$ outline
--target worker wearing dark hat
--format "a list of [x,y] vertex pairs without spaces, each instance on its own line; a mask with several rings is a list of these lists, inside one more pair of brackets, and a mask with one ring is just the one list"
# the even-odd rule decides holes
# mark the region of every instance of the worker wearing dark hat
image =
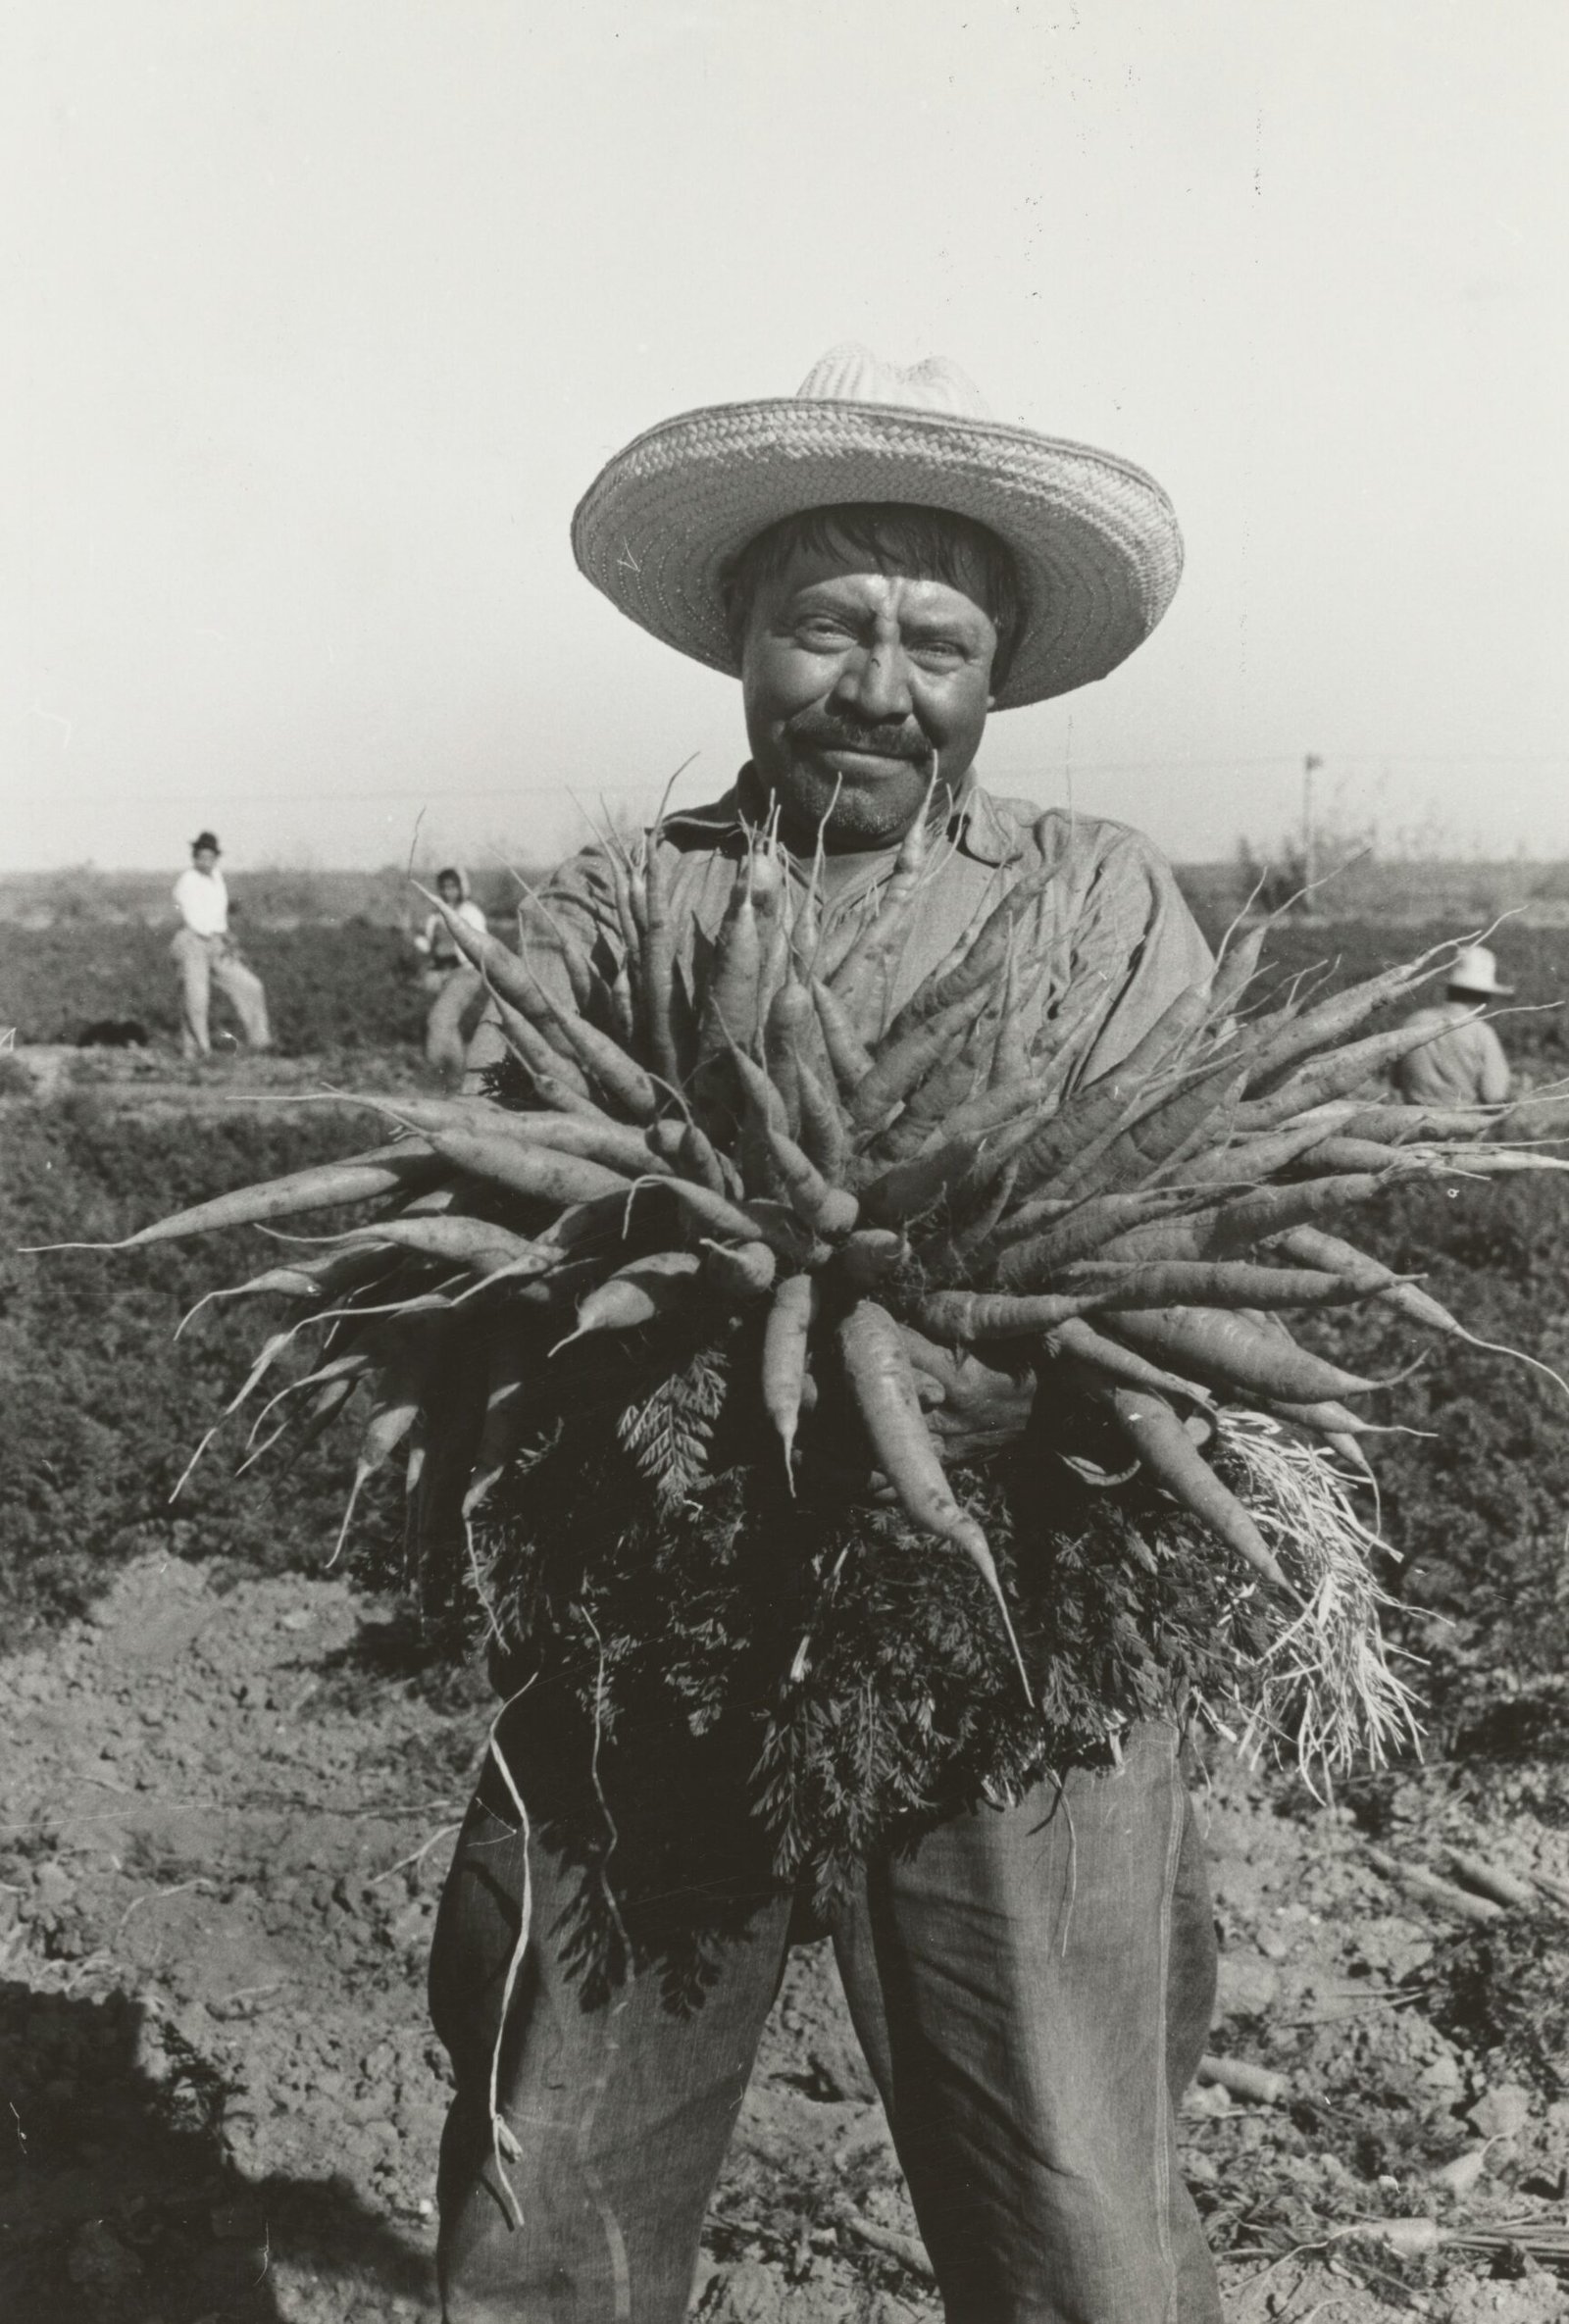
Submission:
[[210,1021],[211,986],[216,983],[236,1012],[247,1046],[262,1051],[272,1046],[264,984],[240,958],[229,935],[228,888],[219,866],[220,846],[216,834],[203,830],[191,843],[192,864],[176,882],[173,893],[181,924],[170,947],[180,974],[181,1050],[189,1059],[211,1055]]

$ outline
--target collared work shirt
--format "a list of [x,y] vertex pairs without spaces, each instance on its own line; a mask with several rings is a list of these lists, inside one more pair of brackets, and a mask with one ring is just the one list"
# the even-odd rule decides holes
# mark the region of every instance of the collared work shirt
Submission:
[[228,920],[227,887],[222,871],[204,872],[192,866],[181,873],[174,885],[173,896],[184,926],[199,936],[208,937],[227,935]]
[[1411,1029],[1430,1028],[1434,1037],[1396,1062],[1392,1075],[1398,1094],[1407,1104],[1442,1107],[1502,1103],[1510,1096],[1511,1069],[1495,1032],[1478,1015],[1482,1003],[1451,1001],[1418,1011],[1406,1022]]
[[[1077,1081],[1096,1080],[1129,1053],[1180,991],[1209,975],[1211,956],[1165,861],[1144,836],[1123,825],[994,797],[973,785],[931,846],[928,874],[910,912],[908,941],[895,965],[884,1014],[890,1016],[1000,899],[1021,881],[1047,866],[1053,875],[1017,924],[1017,958],[1029,972],[1018,979],[1027,1037],[1058,1014],[1071,990],[1075,1019],[1089,1017]],[[734,789],[709,807],[667,817],[660,841],[677,942],[677,970],[692,995],[734,891],[737,867],[761,819],[749,768]],[[591,951],[612,978],[625,950],[607,858],[597,845],[572,858],[543,889],[541,900],[566,940]],[[875,911],[894,867],[895,849],[828,859],[825,927],[829,940]],[[571,997],[541,914],[529,921],[530,956],[541,978],[563,1000]],[[504,1050],[498,1026],[482,1023],[469,1051],[471,1072],[497,1060]],[[801,884],[811,877],[810,861],[790,859],[790,878]]]

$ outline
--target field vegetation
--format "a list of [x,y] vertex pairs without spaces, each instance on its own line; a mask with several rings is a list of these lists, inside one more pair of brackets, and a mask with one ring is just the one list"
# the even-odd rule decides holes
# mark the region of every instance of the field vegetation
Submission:
[[[62,1732],[109,1742],[94,1808],[149,1817],[182,1749],[208,1795],[229,1785],[239,1831],[257,1783],[317,1786],[336,1814],[350,1770],[370,1808],[408,1763],[401,1813],[455,1814],[484,1711],[453,1710],[409,1629],[380,1625],[375,1665],[323,1574],[350,1482],[352,1431],[239,1476],[222,1439],[171,1505],[170,1492],[257,1344],[256,1318],[215,1303],[175,1342],[174,1324],[204,1293],[265,1266],[279,1247],[258,1232],[119,1255],[24,1246],[115,1238],[184,1203],[343,1151],[347,1123],[327,1106],[226,1107],[222,1092],[258,1077],[222,1063],[199,1088],[89,1062],[46,1097],[21,1062],[0,1075],[0,1604],[11,1671],[70,1705]],[[1544,2196],[1551,2168],[1493,2129],[1525,2085],[1539,2116],[1565,2104],[1562,2055],[1520,2065],[1494,2022],[1504,2001],[1539,2028],[1557,1954],[1515,1958],[1503,1941],[1556,1946],[1563,1923],[1533,1915],[1465,1934],[1433,1958],[1366,1857],[1370,1838],[1414,1860],[1443,1837],[1505,1850],[1511,1826],[1557,1832],[1569,1817],[1564,1713],[1569,1651],[1569,1389],[1507,1356],[1443,1341],[1373,1410],[1410,1431],[1375,1440],[1396,1642],[1420,1660],[1434,1770],[1354,1783],[1334,1817],[1285,1787],[1216,1794],[1210,1846],[1228,1964],[1216,2046],[1279,2070],[1293,2095],[1272,2113],[1189,2100],[1184,2153],[1215,2242],[1248,2283],[1368,2214],[1428,2208],[1426,2172],[1481,2133],[1495,2139],[1494,2205]],[[365,2033],[369,1994],[398,2064],[408,2127],[381,2153],[323,2098],[323,2151],[364,2167],[370,2213],[422,2204],[443,2091],[423,2040],[417,1984],[440,1862],[424,1831],[387,1828],[372,1881],[257,1858],[239,1892],[297,1951],[288,2007],[229,2023],[230,1994],[280,1974],[270,1954],[243,1975],[224,1957],[214,2015],[170,2010],[169,2054],[213,2057],[215,2131],[189,2143],[203,2168],[221,2136],[227,2199],[268,2196],[268,2235],[311,2249],[270,2172],[317,2170],[298,2130],[325,2064],[340,2077],[365,2052],[365,2105],[380,2102]],[[911,2223],[870,2099],[802,1955],[765,2071],[754,2146],[744,2135],[710,2234],[708,2313],[720,2321],[804,2315],[933,2315],[917,2266],[851,2243],[871,2306],[814,2307],[809,2254],[850,2203],[908,2248]],[[72,1853],[52,1824],[62,1746],[42,1726],[30,1743],[42,1804],[0,1871],[27,1909],[14,1996],[18,2052],[42,2091],[60,2089],[71,1995],[116,1979],[115,1944],[231,1879],[233,1839],[184,1842],[187,1856]],[[1424,1279],[1480,1339],[1508,1344],[1569,1378],[1569,1177],[1403,1190],[1372,1206],[1357,1235],[1388,1263]],[[370,919],[246,929],[294,1064],[284,1085],[416,1075],[420,1001],[397,927]],[[138,1015],[162,1037],[174,1032],[166,931],[128,919],[0,925],[0,1012],[32,1039],[69,1040],[95,1017]],[[1569,1076],[1569,927],[1509,922],[1493,938],[1518,997],[1499,1031],[1539,1089]],[[76,1616],[103,1623],[104,1655],[146,1593],[165,1588],[234,1609],[191,1671],[133,1672],[105,1709]],[[103,2244],[102,2216],[148,2270],[91,2312],[143,2324],[157,2270],[201,2206],[114,2206],[100,2187],[71,2247],[39,2230],[36,2265],[78,2286]],[[1351,981],[1487,917],[1480,910],[1431,925],[1286,923],[1271,944],[1276,973]],[[1493,2277],[1455,2276],[1452,2305],[1434,2306],[1438,2263],[1370,2253],[1355,2318],[1417,2307],[1448,2319],[1559,2315],[1541,2287],[1500,2310]],[[1373,1312],[1349,1310],[1315,1327],[1336,1356],[1389,1379],[1410,1354]],[[394,1541],[397,1486],[361,1503],[355,1541],[375,1563]],[[294,1658],[307,1608],[328,1608],[336,1643],[313,1681]],[[322,2319],[349,2312],[328,2283],[321,2299],[233,2312]],[[1192,889],[1212,935],[1235,908],[1235,884]],[[1383,2016],[1341,2020],[1338,1976],[1348,1994],[1378,1984]],[[60,2100],[61,2171],[77,2169],[73,2100]],[[1318,2276],[1315,2295],[1332,2310],[1350,2279]],[[114,2087],[146,2095],[142,2065],[127,2062]],[[25,2084],[36,2143],[46,2101]],[[389,2298],[365,2315],[412,2314]]]

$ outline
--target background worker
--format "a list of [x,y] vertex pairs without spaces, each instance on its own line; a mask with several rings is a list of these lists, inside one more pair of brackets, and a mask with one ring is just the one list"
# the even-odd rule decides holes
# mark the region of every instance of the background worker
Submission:
[[1483,1021],[1481,1011],[1488,1000],[1510,995],[1514,988],[1498,982],[1496,958],[1490,948],[1478,944],[1458,953],[1449,975],[1445,1001],[1415,1013],[1408,1021],[1411,1028],[1430,1027],[1434,1037],[1406,1054],[1393,1068],[1393,1081],[1400,1099],[1409,1104],[1443,1107],[1504,1103],[1511,1094],[1512,1077],[1508,1059],[1492,1025]]
[[[428,1062],[450,1083],[459,1083],[464,1071],[466,1023],[476,1014],[484,992],[481,978],[460,955],[441,914],[432,910],[413,943],[427,961],[421,984],[432,1000],[427,1018],[425,1049]],[[436,890],[450,909],[479,932],[485,933],[487,925],[483,911],[473,899],[467,874],[450,866],[437,874]]]
[[247,1047],[264,1051],[273,1045],[262,980],[240,959],[228,933],[229,908],[226,882],[219,868],[220,844],[214,833],[204,830],[191,844],[192,864],[177,881],[172,893],[182,923],[171,946],[180,977],[181,1049],[186,1058],[211,1055],[210,1019],[211,987],[215,981],[233,1006]]

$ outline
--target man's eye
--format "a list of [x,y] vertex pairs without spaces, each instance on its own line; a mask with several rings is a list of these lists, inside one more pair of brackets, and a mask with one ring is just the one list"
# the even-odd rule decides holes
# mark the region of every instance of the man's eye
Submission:
[[911,649],[915,656],[924,663],[945,666],[951,666],[965,659],[964,649],[956,639],[924,639],[916,642]]
[[805,642],[817,644],[836,643],[851,634],[846,625],[830,617],[818,615],[809,618],[797,626],[797,635]]

